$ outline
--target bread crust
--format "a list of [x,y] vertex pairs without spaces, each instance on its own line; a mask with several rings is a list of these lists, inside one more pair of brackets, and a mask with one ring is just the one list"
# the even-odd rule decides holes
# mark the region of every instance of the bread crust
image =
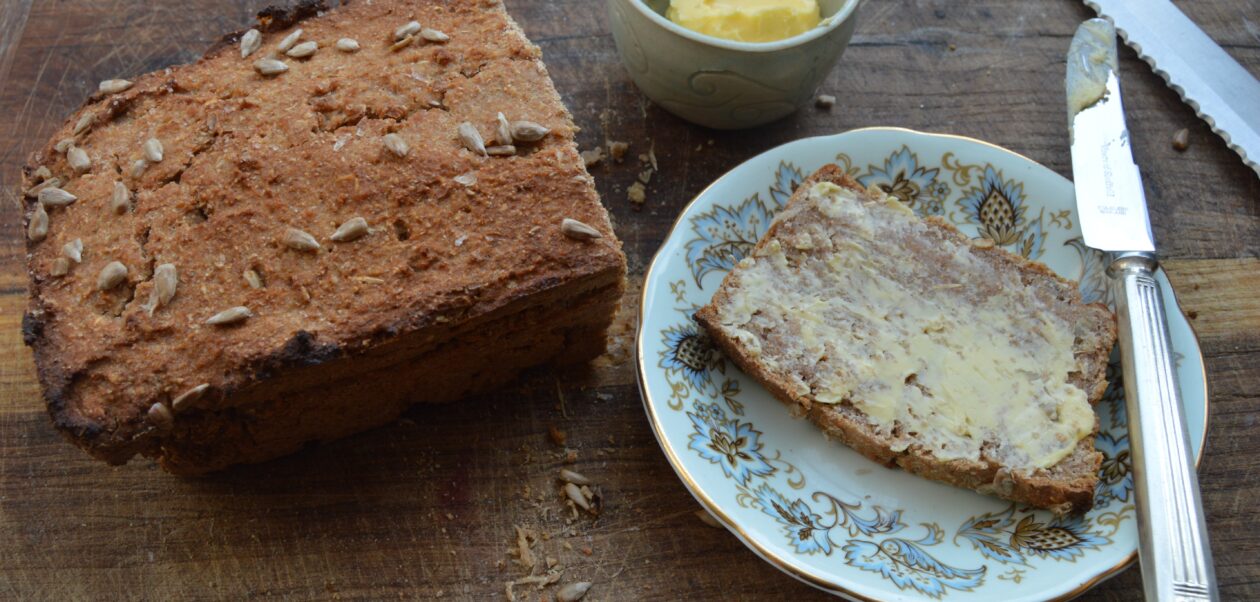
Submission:
[[[816,403],[768,369],[722,328],[717,308],[729,298],[729,273],[711,302],[698,310],[695,317],[717,347],[738,366],[762,385],[797,415],[807,417],[825,432],[867,457],[886,466],[896,466],[923,477],[1061,513],[1088,511],[1092,506],[1102,456],[1093,447],[1093,435],[1083,438],[1068,457],[1050,468],[1030,471],[1012,471],[982,456],[979,461],[937,459],[927,450],[913,446],[901,451],[894,450],[889,440],[879,434],[863,414],[848,402],[832,405]],[[1106,388],[1105,369],[1116,334],[1115,318],[1105,304],[1081,304],[1075,284],[1055,274],[1043,265],[996,247],[984,248],[973,247],[973,252],[989,258],[1014,264],[1028,280],[1048,282],[1060,288],[1068,301],[1077,305],[1099,331],[1101,345],[1076,356],[1084,371],[1071,380],[1085,391],[1091,405],[1100,400]],[[865,194],[867,190],[834,165],[827,165],[810,176],[795,191],[789,205],[798,201],[815,183],[828,182]],[[966,242],[966,237],[947,221],[929,217],[928,221],[947,235]],[[759,250],[776,237],[782,221],[776,219],[754,249]]]
[[[52,209],[48,236],[27,244],[30,302],[22,324],[53,423],[73,442],[112,464],[139,454],[159,456],[169,468],[188,474],[287,453],[294,445],[263,446],[244,428],[210,454],[181,452],[181,441],[204,445],[213,427],[244,416],[278,415],[267,390],[294,392],[320,372],[363,373],[382,363],[441,356],[487,327],[514,332],[517,349],[484,348],[482,356],[443,367],[445,376],[479,379],[478,362],[505,364],[483,383],[503,383],[528,365],[589,359],[598,352],[624,286],[625,256],[575,147],[575,127],[534,47],[496,1],[378,0],[328,11],[325,3],[306,0],[289,9],[267,8],[258,15],[264,46],[250,58],[239,57],[240,32],[227,35],[195,63],[142,75],[124,93],[92,95],[24,169],[24,187],[34,186],[37,169],[47,166],[79,200],[69,207]],[[317,388],[304,387],[327,420],[307,430],[308,439],[327,439],[389,421],[410,403],[449,400],[483,388],[453,384],[431,395],[414,387],[390,391],[371,421],[337,421],[345,406]],[[454,129],[463,120],[488,131],[496,110],[543,123],[552,133],[511,157],[480,157],[462,148]],[[313,58],[288,60],[291,70],[274,79],[257,75],[251,65],[298,25],[321,46]],[[219,416],[196,438],[179,425],[205,422],[194,414],[176,415],[173,431],[149,418],[149,410],[204,382],[210,386],[194,411]],[[392,30],[412,18],[453,34],[450,41],[390,51]],[[179,266],[179,291],[169,306],[146,313],[156,263]],[[276,243],[285,225],[309,230],[325,248],[306,256]],[[373,232],[358,242],[340,244],[327,238],[339,223],[355,215],[366,215]],[[50,275],[63,243],[78,237],[85,243],[84,259],[63,278]],[[89,151],[94,168],[77,177],[54,145],[67,138]],[[129,169],[149,136],[163,138],[166,157],[135,176]],[[95,291],[96,272],[111,259],[129,267],[125,283],[106,292]],[[207,317],[233,304],[250,306],[256,317],[227,328],[205,325]],[[134,195],[134,211],[117,217],[104,211],[114,181],[123,181]],[[566,238],[558,226],[564,217],[581,220],[604,234],[592,242]],[[378,140],[392,130],[407,136],[412,148],[405,158],[386,155]],[[338,36],[359,38],[364,50],[344,55],[332,47]],[[252,290],[240,274],[255,267],[267,276],[266,287]],[[541,319],[547,304],[574,310],[570,321]],[[552,342],[522,353],[520,345],[534,335]],[[399,379],[420,379],[424,362],[399,372]],[[95,116],[85,131],[73,132],[85,115]],[[28,196],[25,205],[28,221],[39,201]],[[515,322],[534,324],[536,331],[512,330]],[[475,184],[459,183],[460,174],[476,174]]]

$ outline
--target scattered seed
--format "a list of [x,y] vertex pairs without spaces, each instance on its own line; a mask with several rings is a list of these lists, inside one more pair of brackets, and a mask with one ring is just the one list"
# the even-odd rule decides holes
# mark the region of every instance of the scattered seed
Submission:
[[582,222],[568,218],[563,218],[561,225],[561,230],[564,235],[576,240],[590,240],[602,238],[602,234],[597,230],[590,226]]
[[209,388],[209,383],[204,383],[194,387],[174,398],[171,403],[172,408],[176,413],[181,412],[189,408],[192,404],[200,399]]
[[50,186],[39,191],[37,198],[42,205],[50,207],[64,207],[73,203],[77,200],[76,196],[60,188]]
[[398,41],[422,31],[422,25],[417,21],[411,21],[396,29],[394,33],[394,40]]
[[454,181],[466,187],[471,187],[477,183],[477,176],[472,172],[468,172],[454,177]]
[[148,306],[148,311],[150,315],[159,307],[168,306],[176,294],[178,285],[178,278],[176,266],[170,263],[165,263],[157,266],[153,275],[154,284]]
[[498,145],[485,148],[488,156],[511,156],[515,155],[517,150],[515,146],[511,145]]
[[54,149],[57,153],[64,154],[72,147],[74,146],[75,140],[72,138],[66,138],[60,140],[54,145]]
[[98,87],[99,91],[105,94],[114,94],[122,92],[132,87],[133,82],[123,79],[112,79],[101,81]]
[[243,276],[251,288],[258,289],[262,289],[265,285],[259,273],[252,269],[248,269],[243,274]]
[[296,45],[284,53],[288,56],[294,58],[304,58],[312,56],[318,49],[318,43],[315,41],[308,41]]
[[392,52],[397,52],[411,45],[414,41],[416,39],[414,35],[409,35],[392,44],[390,48]]
[[85,113],[76,123],[73,130],[73,134],[77,136],[91,127],[95,120],[95,115],[91,113]]
[[360,50],[360,45],[355,39],[349,38],[341,38],[336,42],[335,46],[338,51],[349,53],[353,53]]
[[583,475],[574,471],[564,468],[562,468],[559,473],[560,478],[566,482],[578,485],[588,485],[593,484],[591,480]]
[[556,596],[557,602],[576,602],[582,599],[593,585],[591,582],[574,582],[563,586],[557,591]]
[[700,521],[709,527],[718,528],[722,528],[722,526],[714,516],[706,510],[700,509],[695,512],[695,514]]
[[487,152],[482,138],[475,126],[468,122],[463,122],[458,127],[457,132],[459,137],[466,149],[486,157]]
[[62,249],[63,255],[68,259],[78,263],[82,263],[82,253],[84,246],[82,240],[77,238],[65,244]]
[[138,159],[132,164],[131,175],[133,178],[137,178],[141,177],[148,167],[148,162],[143,159]]
[[35,208],[29,220],[27,233],[30,241],[42,241],[47,235],[49,227],[49,217],[42,203],[38,203]]
[[64,257],[57,257],[54,261],[50,270],[50,275],[54,277],[62,277],[69,273],[71,265],[70,260]]
[[51,171],[45,166],[40,165],[31,175],[32,183],[41,183],[48,180],[52,177]]
[[1176,151],[1183,152],[1189,148],[1189,132],[1188,128],[1182,128],[1175,133],[1172,140],[1172,146]]
[[438,30],[427,28],[425,28],[420,31],[420,36],[427,41],[437,43],[444,43],[449,41],[450,37],[446,34]]
[[511,124],[511,134],[513,139],[517,141],[532,142],[538,141],[545,137],[551,130],[539,124],[528,121],[516,121]]
[[296,45],[303,33],[303,29],[299,28],[290,33],[290,34],[281,40],[277,47],[277,51],[283,53],[287,52]]
[[113,213],[117,215],[121,215],[126,213],[131,209],[130,192],[122,181],[116,181],[114,185],[110,203],[110,208]]
[[73,146],[68,149],[66,156],[67,162],[74,171],[79,174],[85,173],[91,169],[91,160],[86,151],[77,147]]
[[112,261],[105,266],[99,274],[97,285],[98,290],[103,291],[108,291],[123,282],[126,278],[128,271],[125,265],[117,261]]
[[294,250],[308,252],[319,251],[320,245],[312,235],[296,228],[287,228],[283,241],[286,246]]
[[143,153],[146,160],[152,163],[160,163],[164,157],[164,149],[162,144],[157,138],[149,138],[143,145]]
[[352,242],[368,234],[370,231],[368,224],[364,218],[360,217],[354,217],[339,226],[335,232],[331,237],[332,240],[338,242]]
[[829,110],[836,104],[836,99],[835,95],[821,94],[815,98],[815,106],[820,109]]
[[163,404],[159,402],[153,404],[147,412],[147,417],[149,421],[160,430],[168,430],[173,427],[173,416],[168,408]]
[[398,157],[404,157],[409,153],[410,147],[401,136],[395,133],[388,133],[383,138],[383,142],[386,148]]
[[496,118],[496,129],[495,140],[500,145],[511,145],[514,141],[512,135],[511,125],[503,113],[499,111]]
[[255,70],[260,74],[264,76],[268,76],[277,75],[286,72],[288,68],[287,64],[279,60],[270,58],[263,58],[254,63]]
[[245,320],[253,316],[252,312],[245,306],[237,306],[222,311],[209,318],[206,323],[212,325],[223,326],[235,324]]
[[251,29],[242,35],[240,42],[240,52],[242,58],[246,58],[259,49],[261,44],[261,33],[256,29]]
[[603,147],[595,147],[597,148],[582,151],[579,153],[585,167],[589,168],[595,166],[603,160],[604,156]]
[[566,483],[564,489],[566,496],[579,507],[586,511],[590,511],[591,507],[590,503],[577,484],[571,483]]

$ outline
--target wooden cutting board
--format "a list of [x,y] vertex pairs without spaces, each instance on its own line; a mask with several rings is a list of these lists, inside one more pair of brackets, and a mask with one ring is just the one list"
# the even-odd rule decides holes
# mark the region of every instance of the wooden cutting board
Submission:
[[[592,169],[630,258],[632,285],[609,354],[588,368],[566,372],[538,371],[497,394],[449,406],[416,408],[395,425],[274,462],[191,481],[170,477],[143,460],[121,468],[104,467],[62,440],[49,425],[19,327],[26,299],[17,186],[19,165],[104,78],[125,77],[193,59],[223,33],[245,27],[264,0],[0,0],[0,250],[0,599],[504,599],[504,583],[526,574],[507,554],[519,526],[548,535],[533,551],[564,568],[562,581],[592,581],[591,600],[822,599],[826,597],[774,570],[723,530],[708,527],[694,515],[698,507],[667,465],[645,421],[629,356],[641,273],[681,207],[709,182],[745,159],[788,140],[873,125],[893,125],[974,136],[1017,150],[1066,175],[1070,170],[1060,86],[1066,42],[1079,21],[1092,15],[1078,2],[895,0],[866,3],[852,46],[824,88],[841,99],[832,112],[810,109],[774,125],[725,134],[690,126],[644,100],[620,67],[600,3],[589,0],[508,0],[508,8],[543,51],[561,93],[581,125],[584,149],[612,139],[631,143],[630,160]],[[1224,599],[1260,599],[1260,532],[1250,514],[1260,497],[1260,183],[1128,49],[1122,50],[1126,94],[1137,159],[1144,169],[1155,229],[1182,302],[1203,341],[1212,392],[1210,430],[1201,480]],[[1260,1],[1198,0],[1182,7],[1249,69],[1260,74]],[[598,519],[568,517],[557,493],[555,473],[567,465],[598,481],[606,509]],[[641,210],[632,206],[624,192],[641,168],[634,157],[653,148],[661,166]],[[1139,576],[1133,569],[1086,595],[1087,600],[1139,600]],[[1178,154],[1168,144],[1175,130],[1189,127],[1191,148]],[[524,600],[550,599],[553,589],[516,588]],[[566,465],[564,449],[576,450],[576,461]]]

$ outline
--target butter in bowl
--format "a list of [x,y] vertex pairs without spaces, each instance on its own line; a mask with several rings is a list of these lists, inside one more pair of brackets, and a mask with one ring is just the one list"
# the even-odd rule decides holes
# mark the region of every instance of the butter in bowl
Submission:
[[853,34],[859,0],[606,0],[612,31],[622,62],[639,88],[652,100],[670,112],[696,124],[718,129],[739,129],[765,124],[785,117],[812,101],[818,88],[839,59]]

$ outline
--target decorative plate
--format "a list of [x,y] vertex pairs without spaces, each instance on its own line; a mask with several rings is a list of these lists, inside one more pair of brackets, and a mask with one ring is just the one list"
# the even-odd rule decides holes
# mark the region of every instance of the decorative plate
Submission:
[[[809,422],[791,418],[788,409],[714,350],[690,316],[708,301],[728,270],[757,242],[798,183],[823,164],[833,161],[863,184],[879,186],[921,214],[942,216],[970,236],[984,236],[1011,251],[1042,262],[1058,273],[1079,282],[1086,300],[1108,299],[1101,256],[1081,243],[1071,182],[1017,153],[971,139],[885,127],[794,141],[746,161],[702,192],[683,212],[645,276],[637,354],[639,383],[649,418],[665,454],[695,498],[752,549],[782,571],[826,591],[857,599],[902,600],[1059,600],[1073,597],[1128,566],[1136,557],[1137,534],[1124,407],[1118,364],[1113,358],[1111,387],[1096,408],[1102,425],[1095,445],[1105,456],[1093,511],[1067,519],[883,467],[828,439]],[[1161,272],[1192,446],[1201,454],[1207,413],[1204,367],[1197,340]]]

